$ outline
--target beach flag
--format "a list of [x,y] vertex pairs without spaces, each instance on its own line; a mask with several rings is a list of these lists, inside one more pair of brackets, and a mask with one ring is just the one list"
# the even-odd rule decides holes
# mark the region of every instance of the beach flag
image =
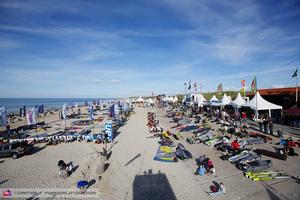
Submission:
[[251,91],[254,93],[256,93],[257,89],[257,83],[256,76],[255,76],[251,84]]
[[292,76],[292,78],[298,77],[297,76],[298,69],[296,69]]
[[95,120],[94,119],[93,106],[90,106],[89,108],[89,112],[91,120]]
[[197,85],[195,81],[194,83],[194,90],[196,93],[197,89]]
[[5,107],[1,107],[0,110],[0,128],[2,126],[6,126],[7,122],[7,120],[6,115],[7,115]]
[[38,113],[40,113],[40,114],[44,113],[44,105],[42,104],[43,105],[39,105],[38,108]]
[[114,110],[115,116],[116,117],[118,117],[119,113],[119,108],[120,104],[118,103],[116,103],[114,107],[115,111]]
[[222,84],[221,82],[218,86],[217,91],[217,93],[222,93]]
[[62,113],[63,119],[66,119],[67,111],[66,112],[67,107],[66,109],[66,104],[64,104],[62,108]]
[[29,125],[33,125],[37,123],[36,112],[36,108],[34,107],[30,109],[28,109],[28,111],[26,112],[26,116],[27,124]]
[[245,80],[241,80],[242,89],[241,90],[241,94],[244,96],[246,96],[246,92],[245,88],[246,82]]
[[244,89],[245,86],[245,82],[246,84],[245,80],[241,80],[241,84]]
[[24,114],[21,116],[25,117],[26,115],[26,106],[23,106],[23,110],[22,114]]
[[188,90],[192,89],[191,88],[191,79],[189,82]]
[[112,106],[110,108],[110,116],[111,118],[115,118],[115,107],[113,103]]

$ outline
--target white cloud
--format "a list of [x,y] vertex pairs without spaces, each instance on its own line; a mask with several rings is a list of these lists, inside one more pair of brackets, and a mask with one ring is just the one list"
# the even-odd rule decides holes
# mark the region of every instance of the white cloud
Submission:
[[277,85],[272,85],[272,88],[283,88],[287,86],[283,84],[279,84]]
[[120,82],[120,80],[115,79],[107,80],[99,79],[95,79],[91,81],[93,82],[103,84],[119,84]]

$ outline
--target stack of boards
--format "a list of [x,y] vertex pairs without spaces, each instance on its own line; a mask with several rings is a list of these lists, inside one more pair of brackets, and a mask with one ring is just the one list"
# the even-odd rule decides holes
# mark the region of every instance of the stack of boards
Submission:
[[280,171],[266,171],[262,172],[246,172],[245,175],[248,178],[254,181],[266,181],[275,179],[290,178],[290,176],[288,176],[286,172]]

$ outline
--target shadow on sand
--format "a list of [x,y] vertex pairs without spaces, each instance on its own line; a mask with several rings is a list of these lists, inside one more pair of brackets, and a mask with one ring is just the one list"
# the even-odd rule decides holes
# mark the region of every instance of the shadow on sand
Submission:
[[47,147],[46,145],[42,147],[34,146],[30,152],[29,151],[27,155],[32,155],[41,151]]
[[175,194],[174,193],[165,174],[159,172],[158,174],[153,174],[151,168],[147,173],[145,170],[144,175],[136,175],[133,184],[133,200],[162,200],[160,199],[167,200],[176,200]]

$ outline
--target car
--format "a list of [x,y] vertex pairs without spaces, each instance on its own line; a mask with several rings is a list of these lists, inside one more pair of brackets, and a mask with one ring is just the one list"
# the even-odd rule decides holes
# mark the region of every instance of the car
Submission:
[[0,157],[10,157],[10,156],[14,159],[16,159],[21,156],[31,151],[33,147],[33,144],[29,143],[26,141],[22,142],[19,142],[3,144],[0,145]]

